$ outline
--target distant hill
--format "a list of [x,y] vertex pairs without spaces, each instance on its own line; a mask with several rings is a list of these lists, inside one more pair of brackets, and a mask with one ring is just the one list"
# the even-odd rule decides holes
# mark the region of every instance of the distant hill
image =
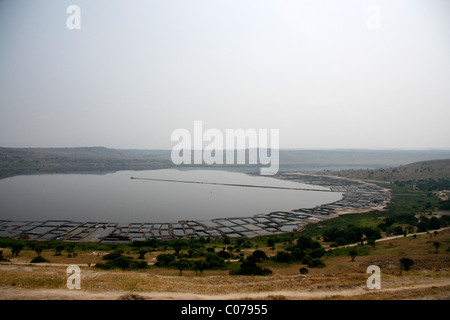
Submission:
[[295,150],[282,149],[280,152],[280,167],[282,171],[321,171],[326,170],[337,171],[351,169],[370,169],[391,168],[416,162],[440,159],[450,159],[450,150],[348,150],[344,149],[330,150]]
[[55,159],[57,158],[64,159],[62,158],[85,159],[130,159],[135,158],[133,154],[125,151],[101,147],[79,147],[75,148],[0,148],[0,160],[11,159],[47,159],[51,158]]
[[[126,170],[144,170],[175,167],[171,160],[171,150],[114,149],[102,147],[54,148],[8,148],[0,147],[0,178],[21,174],[79,172],[96,172]],[[395,169],[397,166],[415,162],[436,159],[450,159],[450,150],[315,150],[281,149],[279,153],[280,165],[279,172],[285,172],[332,171],[358,178],[386,181],[393,179],[401,180],[413,177],[427,178],[433,175],[425,168],[417,167],[410,170],[405,166]],[[258,172],[260,165],[227,165],[203,166],[203,168],[229,170],[243,172]],[[448,174],[447,169],[434,167],[430,168],[435,175]],[[199,168],[199,164],[193,167]],[[380,171],[374,169],[385,169]],[[183,167],[192,167],[188,165]]]
[[423,180],[434,179],[436,180],[442,178],[450,179],[450,159],[440,159],[438,160],[422,161],[396,167],[383,169],[361,170],[348,170],[329,172],[329,174],[356,179],[380,181],[397,181],[402,182],[414,180]]
[[44,173],[94,172],[103,172],[123,170],[145,170],[165,168],[173,166],[172,162],[156,151],[153,157],[150,154],[142,155],[126,150],[119,150],[102,147],[68,148],[0,148],[0,178],[10,177],[16,175]]

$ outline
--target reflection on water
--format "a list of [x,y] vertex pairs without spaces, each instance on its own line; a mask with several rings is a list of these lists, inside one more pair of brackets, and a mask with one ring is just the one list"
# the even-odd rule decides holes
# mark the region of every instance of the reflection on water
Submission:
[[[171,182],[129,179],[133,176],[146,178],[188,180],[223,183],[246,184],[300,188],[311,188],[311,186],[267,177],[251,176],[240,173],[211,170],[168,170],[130,171],[121,171],[102,175],[84,174],[55,174],[24,176],[18,176],[0,180],[0,220],[61,220],[115,222],[123,223],[140,222],[176,222],[182,220],[207,220],[226,217],[242,217],[268,213],[273,211],[312,207],[338,200],[343,196],[339,193],[275,189],[251,188],[217,185],[175,183]],[[315,189],[325,189],[316,185]]]

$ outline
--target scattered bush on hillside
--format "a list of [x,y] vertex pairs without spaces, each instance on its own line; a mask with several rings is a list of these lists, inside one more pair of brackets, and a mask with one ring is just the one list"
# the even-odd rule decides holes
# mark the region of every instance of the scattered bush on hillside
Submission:
[[407,258],[402,258],[400,259],[401,267],[402,269],[406,271],[409,271],[411,267],[414,263],[415,262],[411,259]]
[[381,238],[381,234],[380,229],[376,228],[364,227],[348,226],[347,228],[341,229],[334,227],[324,231],[323,234],[324,241],[329,242],[336,242],[340,246],[352,243],[356,243],[362,241],[364,235],[366,239],[375,240]]
[[322,268],[326,266],[324,262],[321,259],[317,258],[313,258],[315,259],[311,259],[307,265],[310,268]]
[[176,259],[175,255],[171,254],[160,254],[156,257],[157,261],[155,264],[155,266],[162,267],[169,267],[171,263],[175,261]]
[[273,261],[281,263],[292,263],[296,260],[294,256],[290,253],[285,251],[278,251],[276,255],[272,258]]
[[299,269],[300,274],[307,274],[309,272],[307,268],[303,267]]
[[256,262],[250,259],[243,262],[240,266],[238,270],[233,270],[228,273],[231,275],[257,275],[264,276],[271,275],[272,271],[271,270],[267,268],[263,268],[257,265]]
[[137,270],[144,269],[148,268],[148,265],[146,261],[138,261],[133,259],[129,257],[126,257],[122,255],[114,259],[110,260],[105,263],[96,263],[95,267],[106,270],[114,269],[129,270]]
[[108,261],[113,260],[121,256],[122,256],[122,252],[120,251],[115,251],[117,250],[113,251],[109,253],[102,257],[104,258],[101,259]]
[[251,256],[254,260],[256,262],[260,262],[265,259],[267,258],[267,256],[265,252],[261,250],[255,250],[252,254]]

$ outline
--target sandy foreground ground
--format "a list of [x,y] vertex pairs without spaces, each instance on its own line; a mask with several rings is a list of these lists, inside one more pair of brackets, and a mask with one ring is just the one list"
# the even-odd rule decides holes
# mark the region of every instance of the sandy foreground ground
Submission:
[[[269,292],[243,293],[216,295],[207,295],[169,292],[140,292],[134,294],[142,298],[149,300],[224,300],[254,299],[259,300],[276,299],[281,296],[285,299],[296,300],[323,299],[335,297],[347,298],[358,297],[368,293],[368,289],[363,287],[347,290],[321,291],[279,291]],[[0,299],[5,300],[116,300],[125,298],[132,293],[123,291],[93,292],[82,290],[54,289],[34,289],[12,288],[0,288]],[[413,290],[420,290],[432,288],[450,287],[450,279],[445,279],[445,281],[434,282],[425,284],[395,288],[389,288],[377,290],[377,293],[389,293],[393,294]],[[450,299],[450,293],[447,289],[447,294],[440,294],[437,296],[427,296],[422,298],[429,299]]]
[[[438,255],[431,243],[437,239],[445,244],[450,234],[450,228],[437,229],[437,234],[416,233],[417,239],[413,235],[403,236],[394,236],[377,240],[378,245],[374,254],[366,256],[358,256],[354,262],[347,256],[328,258],[326,269],[311,269],[307,275],[299,275],[297,265],[277,269],[275,274],[268,277],[239,276],[231,277],[223,272],[207,271],[202,275],[194,275],[192,271],[180,276],[176,270],[152,269],[144,272],[136,271],[102,271],[87,266],[80,266],[82,271],[81,290],[66,288],[67,274],[67,264],[48,263],[44,264],[32,264],[21,261],[0,262],[0,300],[112,300],[137,298],[152,300],[293,300],[332,299],[381,299],[392,300],[411,299],[450,300],[450,279],[448,250],[443,246]],[[381,289],[367,289],[368,274],[366,270],[369,265],[376,265],[381,267]],[[401,271],[398,259],[407,252],[414,260],[414,270],[407,272]],[[397,250],[399,255],[386,255],[391,250]]]

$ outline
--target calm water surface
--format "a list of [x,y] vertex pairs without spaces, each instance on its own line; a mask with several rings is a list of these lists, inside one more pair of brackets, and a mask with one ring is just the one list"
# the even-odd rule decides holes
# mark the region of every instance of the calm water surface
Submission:
[[247,184],[285,187],[326,189],[326,188],[285,181],[269,177],[252,176],[240,173],[211,170],[182,170],[169,169],[165,170],[133,171],[122,171],[100,175],[92,174],[54,174],[23,176],[18,176],[0,180],[0,220],[64,220],[130,223],[135,222],[176,222],[182,220],[208,220],[216,218],[252,216],[256,214],[265,214],[279,210],[288,210],[312,207],[341,199],[342,193],[237,187],[214,185],[191,184],[129,179],[133,177],[203,181],[208,182]]

